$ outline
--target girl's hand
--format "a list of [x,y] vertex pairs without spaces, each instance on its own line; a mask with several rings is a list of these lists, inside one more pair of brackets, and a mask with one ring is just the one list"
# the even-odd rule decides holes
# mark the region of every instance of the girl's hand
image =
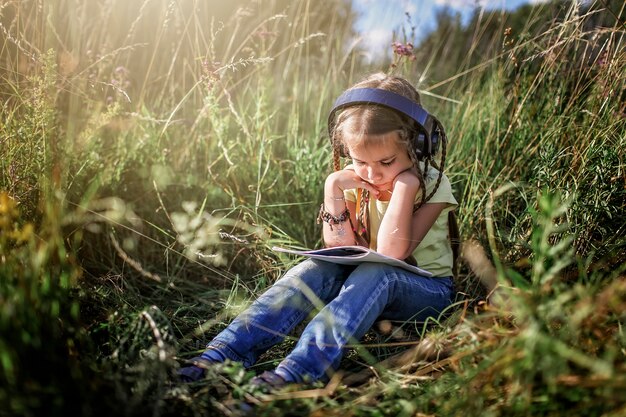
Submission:
[[394,180],[393,185],[394,183],[394,190],[398,184],[402,184],[408,187],[412,190],[419,190],[420,186],[421,186],[421,182],[417,174],[417,171],[415,167],[412,167],[408,169],[399,173]]
[[[378,196],[379,192],[375,187],[357,175],[353,168],[352,170],[350,165],[343,169],[332,173],[327,178],[325,184],[325,193],[336,194],[340,189],[342,197],[344,190],[348,189],[361,188],[369,190],[373,195]],[[338,197],[339,195],[334,196]]]

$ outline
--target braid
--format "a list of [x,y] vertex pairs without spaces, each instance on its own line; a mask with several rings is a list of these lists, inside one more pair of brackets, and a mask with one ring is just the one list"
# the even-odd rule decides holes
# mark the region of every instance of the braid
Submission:
[[369,190],[363,188],[362,197],[360,204],[359,211],[357,215],[357,235],[361,236],[369,245],[369,233],[368,229],[369,225],[368,223],[369,219],[367,218],[369,207]]
[[445,164],[447,152],[447,137],[445,131],[443,127],[439,122],[439,121],[435,119],[437,123],[439,126],[439,131],[442,143],[442,152],[441,157],[440,164],[438,168],[441,172],[443,172],[445,168]]
[[[435,186],[432,191],[424,201],[425,202],[431,199],[438,189],[440,184],[443,177],[443,171],[444,169],[447,150],[447,138],[444,130],[442,126],[439,121],[435,119],[440,131],[440,133],[442,144],[442,152],[441,161],[438,167],[434,164],[434,160],[432,156],[429,158],[437,168],[439,172],[438,178]],[[425,160],[426,168],[427,166],[428,160]],[[427,167],[424,171],[427,172]]]
[[340,149],[341,145],[339,140],[333,140],[332,145],[332,154],[333,170],[338,172],[341,168],[340,157]]

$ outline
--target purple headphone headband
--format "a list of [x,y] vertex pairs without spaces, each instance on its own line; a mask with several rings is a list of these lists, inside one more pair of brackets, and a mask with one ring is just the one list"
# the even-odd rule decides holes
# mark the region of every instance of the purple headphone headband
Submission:
[[359,88],[346,91],[336,99],[330,114],[331,123],[336,111],[342,108],[358,104],[378,104],[393,109],[402,113],[414,120],[421,126],[425,128],[432,124],[429,113],[417,103],[399,94],[382,89],[370,88]]
[[439,145],[439,134],[442,128],[433,116],[432,116],[420,105],[412,100],[396,93],[381,89],[373,88],[357,88],[345,92],[337,98],[329,115],[328,122],[328,126],[329,134],[332,140],[333,131],[335,122],[335,114],[341,109],[352,106],[362,104],[372,104],[384,106],[407,116],[418,124],[418,131],[414,138],[414,148],[417,157],[429,157],[437,152]]

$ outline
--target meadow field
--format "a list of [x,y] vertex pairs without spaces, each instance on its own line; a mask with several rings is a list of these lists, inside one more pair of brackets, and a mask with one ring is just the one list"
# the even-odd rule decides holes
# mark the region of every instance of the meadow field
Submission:
[[[513,12],[477,11],[466,26],[452,12],[440,12],[435,31],[417,42],[410,14],[402,28],[389,28],[400,48],[389,46],[389,57],[372,61],[354,29],[356,13],[349,0],[263,0],[226,2],[193,0],[3,0],[0,7],[0,416],[199,416],[228,415],[309,416],[625,416],[626,410],[626,12],[623,1],[561,1],[525,6]],[[248,384],[251,377],[279,362],[298,337],[291,334],[250,370],[233,363],[212,370],[206,380],[187,385],[177,382],[176,370],[298,259],[271,251],[271,246],[320,247],[320,226],[315,223],[325,177],[333,170],[326,123],[333,100],[351,83],[376,70],[397,74],[414,81],[426,107],[444,123],[449,140],[446,168],[456,196],[464,251],[456,279],[457,301],[448,315],[426,327],[419,323],[373,330],[347,353],[339,371],[328,385],[296,386],[279,393],[263,394]],[[498,285],[495,294],[485,289],[489,280]]]

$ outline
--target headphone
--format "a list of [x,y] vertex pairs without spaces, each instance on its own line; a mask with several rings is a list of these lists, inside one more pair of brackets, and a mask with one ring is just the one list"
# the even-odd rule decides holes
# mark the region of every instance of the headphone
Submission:
[[418,159],[429,158],[435,155],[438,151],[440,139],[443,129],[438,120],[417,103],[399,94],[382,89],[372,88],[355,88],[347,91],[340,95],[334,103],[328,119],[328,127],[330,136],[332,141],[332,133],[335,123],[335,116],[338,111],[348,107],[363,104],[374,104],[383,106],[396,111],[408,117],[416,122],[419,130],[413,138],[413,145],[415,154]]

